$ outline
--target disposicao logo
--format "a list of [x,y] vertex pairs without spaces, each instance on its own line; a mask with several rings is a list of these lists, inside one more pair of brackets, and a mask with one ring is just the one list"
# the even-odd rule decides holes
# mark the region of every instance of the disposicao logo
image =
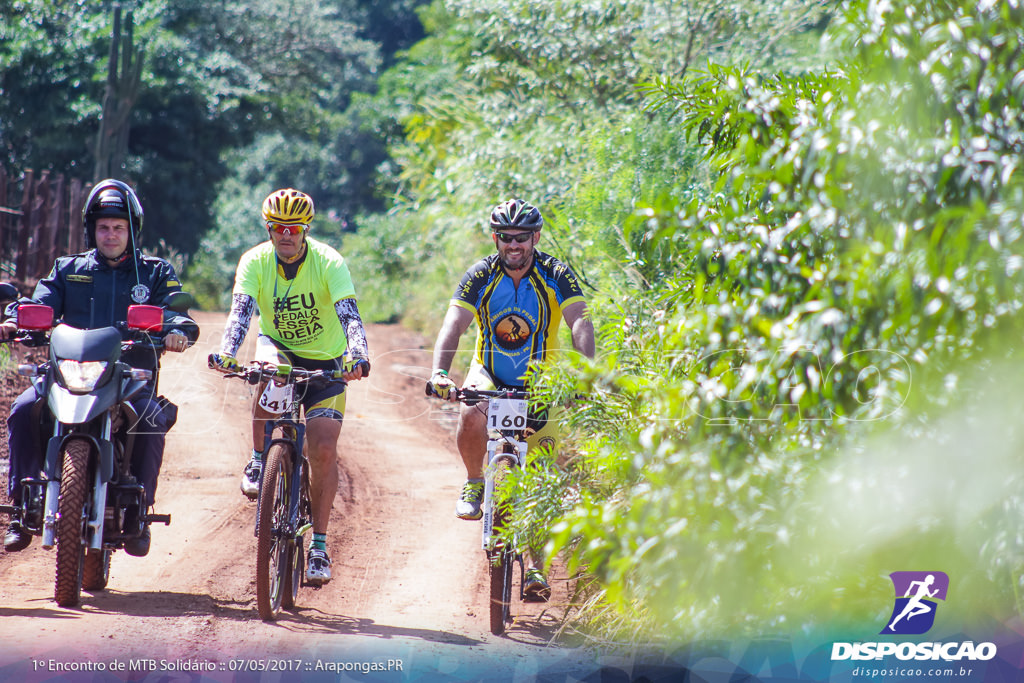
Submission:
[[[945,573],[937,571],[902,571],[889,574],[896,593],[892,613],[880,635],[919,635],[928,632],[934,624],[938,602],[946,600],[950,580]],[[879,660],[885,657],[894,656],[900,660],[986,661],[997,655],[997,647],[992,642],[956,642],[833,642],[831,659],[835,661],[846,660]]]
[[936,571],[921,572],[909,571],[902,571],[889,574],[895,588],[895,601],[893,610],[886,626],[879,634],[917,635],[927,633],[933,626],[937,608],[937,600],[945,601],[948,592],[949,578],[944,572]]

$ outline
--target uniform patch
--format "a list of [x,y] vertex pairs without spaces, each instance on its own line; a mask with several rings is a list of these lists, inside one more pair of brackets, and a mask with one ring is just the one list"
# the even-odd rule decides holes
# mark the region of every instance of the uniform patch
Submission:
[[150,291],[148,287],[142,284],[138,284],[131,289],[131,296],[132,300],[139,304],[146,302],[150,296]]
[[70,282],[74,282],[91,283],[93,280],[93,276],[87,275],[70,274],[65,278]]

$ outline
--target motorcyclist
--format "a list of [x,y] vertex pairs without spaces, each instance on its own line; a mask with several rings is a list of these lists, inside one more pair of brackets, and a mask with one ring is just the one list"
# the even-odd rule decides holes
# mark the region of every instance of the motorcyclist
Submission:
[[[344,416],[346,382],[368,376],[370,368],[366,338],[349,271],[344,259],[334,248],[307,235],[315,213],[312,197],[289,187],[269,194],[262,205],[262,216],[269,240],[244,253],[237,267],[231,309],[219,353],[210,355],[210,363],[225,371],[239,368],[235,356],[244,341],[254,312],[260,313],[256,360],[314,370],[342,370],[344,382],[332,382],[310,388],[301,401],[305,407],[307,452],[309,457],[313,530],[306,571],[306,583],[321,585],[331,580],[331,565],[326,545],[329,518],[338,484],[337,444]],[[252,500],[257,498],[263,469],[265,424],[275,417],[259,405],[257,394],[252,421],[253,450],[241,481],[241,492]]]
[[[136,193],[124,182],[108,178],[95,185],[82,208],[87,252],[58,258],[50,274],[38,282],[31,299],[13,303],[7,307],[8,320],[0,325],[0,339],[11,338],[17,331],[17,307],[21,302],[50,305],[56,319],[81,330],[115,326],[127,319],[127,308],[134,303],[162,306],[169,295],[182,289],[173,266],[164,259],[143,255],[139,248],[144,214]],[[156,372],[152,382],[130,402],[141,419],[132,429],[135,434],[131,472],[146,490],[146,506],[153,506],[166,435],[176,419],[176,406],[155,396]],[[41,428],[42,402],[31,387],[14,400],[8,419],[10,464],[8,494],[15,505],[21,506],[21,478],[37,475],[42,467],[44,437]],[[198,339],[199,327],[188,315],[166,311],[164,349],[180,353]],[[31,543],[31,536],[19,518],[12,518],[3,541],[7,552],[21,551]],[[135,367],[157,370],[159,360],[152,350],[128,349],[120,358]],[[148,524],[139,537],[125,541],[125,551],[134,556],[145,556],[149,551],[151,540]]]

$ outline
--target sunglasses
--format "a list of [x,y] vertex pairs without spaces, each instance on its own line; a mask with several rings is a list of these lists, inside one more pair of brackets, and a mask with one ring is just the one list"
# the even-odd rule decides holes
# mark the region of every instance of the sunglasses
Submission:
[[280,235],[297,235],[303,232],[306,226],[301,225],[290,225],[268,222],[267,225],[268,229]]
[[506,233],[497,232],[496,235],[501,242],[505,244],[509,244],[514,241],[517,243],[525,243],[534,237],[532,232],[523,233],[515,235],[511,235]]

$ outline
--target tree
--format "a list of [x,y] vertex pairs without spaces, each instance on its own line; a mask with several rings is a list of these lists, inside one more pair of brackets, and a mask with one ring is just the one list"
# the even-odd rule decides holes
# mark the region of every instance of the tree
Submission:
[[10,173],[32,168],[86,178],[92,173],[121,176],[136,186],[147,212],[145,243],[152,248],[168,248],[188,255],[215,223],[212,210],[219,186],[232,171],[224,161],[232,150],[246,148],[261,136],[284,133],[294,138],[287,167],[267,173],[284,179],[295,167],[315,169],[316,192],[336,213],[383,207],[369,178],[385,152],[370,111],[346,113],[354,92],[372,92],[381,61],[377,45],[362,36],[373,32],[360,22],[370,17],[392,16],[404,31],[389,44],[396,48],[415,33],[412,17],[416,0],[380,4],[342,0],[330,2],[269,0],[217,3],[194,0],[132,0],[130,7],[132,29],[111,41],[110,11],[103,3],[54,3],[40,0],[0,5],[0,152]]
[[92,171],[90,143],[95,141],[95,123],[103,90],[96,80],[101,36],[105,30],[90,7],[77,4],[38,2],[0,3],[0,154],[8,172],[16,175],[27,169],[57,171],[85,179]]
[[133,43],[133,23],[131,10],[126,14],[124,35],[122,33],[120,5],[114,5],[113,24],[108,61],[108,74],[96,141],[95,162],[93,181],[98,182],[105,178],[121,175],[128,147],[130,117],[140,89],[144,54],[141,48],[136,49]]

